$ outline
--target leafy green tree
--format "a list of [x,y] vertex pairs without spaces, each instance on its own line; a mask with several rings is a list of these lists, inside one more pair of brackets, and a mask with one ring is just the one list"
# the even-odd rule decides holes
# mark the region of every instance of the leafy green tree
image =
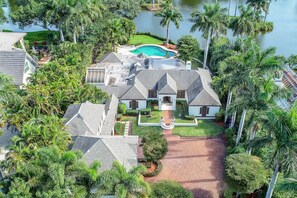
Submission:
[[258,157],[253,156],[243,153],[239,154],[235,154],[229,155],[226,159],[226,166],[225,170],[226,174],[226,179],[229,187],[237,192],[247,194],[253,193],[255,190],[259,189],[267,182],[267,178],[268,174],[266,169],[265,169],[264,165]]
[[226,15],[227,9],[225,8],[221,8],[219,3],[214,4],[216,5],[208,4],[204,4],[203,8],[204,12],[197,10],[191,13],[191,15],[190,22],[194,23],[192,27],[191,28],[191,32],[198,30],[203,32],[203,36],[206,40],[206,42],[204,52],[204,56],[203,67],[206,68],[208,53],[210,42],[213,35],[226,34],[229,22],[227,14]]
[[6,22],[6,18],[4,14],[4,12],[2,8],[3,4],[4,4],[4,0],[0,0],[0,24]]
[[233,34],[234,36],[238,35],[243,36],[246,34],[247,35],[254,35],[256,27],[255,29],[255,27],[256,23],[253,18],[254,14],[250,6],[249,6],[245,8],[244,6],[240,6],[239,8],[240,10],[240,15],[237,17],[232,18],[230,25],[231,29],[233,30]]
[[145,134],[142,140],[143,145],[142,146],[143,152],[145,157],[148,162],[156,162],[161,159],[165,156],[168,150],[168,147],[167,142],[163,134],[158,132],[152,132]]
[[117,16],[118,16],[130,19],[134,19],[138,14],[141,10],[141,8],[143,1],[141,0],[101,0],[103,5],[105,5],[108,10]]
[[192,61],[194,57],[195,58],[199,58],[200,52],[200,46],[198,40],[191,36],[191,35],[187,35],[182,37],[177,41],[177,46],[179,54],[179,58],[184,61]]
[[164,3],[161,5],[162,9],[161,11],[155,14],[155,16],[160,17],[161,17],[160,25],[163,27],[167,26],[166,27],[166,45],[170,44],[169,43],[169,39],[170,23],[173,22],[177,29],[178,27],[179,29],[179,25],[183,18],[182,14],[178,11],[178,9],[173,6],[172,1],[173,0],[166,0],[165,3]]
[[175,198],[181,198],[179,197],[188,198],[193,198],[193,195],[191,191],[187,190],[181,186],[178,182],[173,181],[169,181],[165,180],[166,181],[161,181],[153,184],[151,185],[152,191],[152,192],[149,197],[152,198],[166,197]]
[[120,103],[122,104],[119,104],[118,108],[118,112],[122,114],[126,114],[127,108],[125,103]]
[[6,196],[8,198],[13,198],[17,197],[30,198],[32,197],[32,194],[30,192],[30,188],[26,183],[25,181],[19,178],[17,178],[13,181],[12,182],[10,188],[9,186],[9,191]]
[[133,168],[129,171],[128,172],[124,165],[120,164],[120,162],[116,161],[115,161],[111,170],[106,171],[101,174],[101,181],[102,185],[106,188],[110,195],[111,194],[115,194],[116,197],[147,197],[150,193],[150,188],[149,184],[144,181],[144,178],[142,174],[145,173],[146,169],[144,166],[138,166]]
[[280,172],[284,172],[284,175],[289,175],[295,172],[297,165],[297,158],[295,153],[297,152],[296,147],[297,149],[296,133],[297,129],[296,122],[297,118],[296,109],[296,105],[290,112],[286,112],[279,109],[274,109],[266,113],[266,122],[262,129],[265,130],[266,134],[260,137],[256,137],[249,141],[247,145],[255,148],[259,148],[267,146],[270,151],[268,155],[270,159],[267,164],[274,169],[274,171],[269,184],[269,187],[266,194],[266,198],[271,198]]

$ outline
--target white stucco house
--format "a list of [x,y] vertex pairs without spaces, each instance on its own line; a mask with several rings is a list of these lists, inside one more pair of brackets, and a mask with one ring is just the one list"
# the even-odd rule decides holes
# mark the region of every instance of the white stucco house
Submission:
[[[15,85],[20,86],[23,84],[27,84],[31,74],[34,73],[37,66],[37,62],[27,53],[23,41],[24,36],[25,37],[26,33],[3,32],[0,32],[0,73],[12,76]],[[16,46],[17,42],[19,44],[17,48]]]
[[[211,85],[212,80],[209,71],[204,69],[192,70],[184,65],[179,59],[160,59],[146,58],[138,60],[134,58],[134,63],[130,64],[129,73],[123,74],[126,78],[122,79],[121,82],[125,81],[125,84],[107,84],[101,83],[96,84],[88,79],[94,79],[94,69],[90,73],[88,70],[86,81],[96,85],[105,91],[110,94],[114,94],[119,98],[120,102],[126,104],[127,108],[140,110],[148,107],[148,101],[154,101],[158,103],[159,110],[175,110],[177,101],[186,101],[188,105],[188,111],[189,115],[195,116],[200,119],[214,119],[217,112],[219,112],[221,105],[218,95],[213,89]],[[104,68],[108,63],[110,69],[112,66],[121,68],[121,65],[126,66],[123,59],[121,59],[122,55],[116,55],[115,53],[111,53],[102,60],[104,64],[98,64],[97,68],[105,69]],[[99,81],[104,83],[104,78]],[[101,72],[97,75],[102,77]],[[172,69],[170,66],[172,63]]]

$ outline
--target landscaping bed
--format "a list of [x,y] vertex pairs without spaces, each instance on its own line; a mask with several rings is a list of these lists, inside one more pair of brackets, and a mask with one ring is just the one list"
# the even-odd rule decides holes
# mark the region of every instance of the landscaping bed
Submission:
[[120,122],[116,122],[115,125],[115,135],[124,135],[125,125],[125,124]]
[[147,167],[147,166],[145,162],[144,164],[147,168],[147,172],[143,174],[143,176],[148,177],[152,177],[156,176],[161,172],[163,167],[161,162],[159,160],[158,162],[154,162],[150,163],[150,167]]
[[173,130],[173,134],[176,135],[187,137],[192,137],[196,136],[199,137],[210,136],[214,136],[218,135],[224,131],[224,127],[221,126],[212,121],[208,120],[198,120],[198,126],[192,127],[182,127],[176,126]]

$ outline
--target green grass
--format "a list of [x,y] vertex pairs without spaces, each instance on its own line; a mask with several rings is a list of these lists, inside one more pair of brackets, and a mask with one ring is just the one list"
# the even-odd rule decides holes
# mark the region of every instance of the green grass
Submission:
[[125,125],[124,123],[117,122],[116,121],[115,126],[116,135],[124,135]]
[[[29,32],[27,32],[27,34],[24,38],[25,41],[28,41],[30,46],[32,46],[34,43],[36,41],[40,43],[44,42],[42,41],[47,41],[48,39],[48,34],[52,33],[57,34],[56,36],[58,36],[58,33],[57,31],[52,31],[47,30],[43,31]],[[13,32],[10,30],[3,30],[3,32]]]
[[160,123],[161,118],[162,116],[162,112],[160,111],[153,111],[152,110],[151,115],[141,115],[141,122],[144,123]]
[[198,126],[192,127],[176,127],[173,129],[173,133],[174,135],[185,136],[185,137],[190,136],[214,136],[219,134],[223,132],[224,128],[224,127],[221,126],[212,121],[208,120],[198,120]]
[[162,133],[162,128],[160,127],[156,127],[138,126],[137,123],[137,119],[135,116],[133,119],[132,131],[132,135],[139,135],[141,138],[144,134],[149,133],[153,131],[156,131]]
[[135,45],[150,44],[163,44],[163,41],[160,40],[147,35],[136,35],[132,36],[132,37],[128,43],[131,45]]

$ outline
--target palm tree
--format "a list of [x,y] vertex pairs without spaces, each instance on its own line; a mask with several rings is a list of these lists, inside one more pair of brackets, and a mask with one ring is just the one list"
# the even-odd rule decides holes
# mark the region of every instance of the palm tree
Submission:
[[160,17],[161,17],[160,25],[163,27],[167,26],[166,27],[166,45],[170,44],[169,43],[169,38],[170,22],[173,22],[177,29],[179,28],[179,25],[183,18],[182,14],[178,11],[178,9],[173,6],[172,1],[173,0],[166,0],[166,2],[161,5],[162,9],[161,11],[155,14],[155,16]]
[[269,0],[247,0],[246,3],[247,4],[250,6],[252,6],[254,9],[254,16],[256,16],[256,13],[260,13],[259,14],[263,11],[265,14],[266,15],[267,15],[269,8],[270,3]]
[[207,59],[210,42],[211,39],[213,35],[217,36],[221,34],[226,34],[228,23],[227,9],[225,8],[221,8],[219,3],[218,5],[218,3],[214,5],[210,4],[204,4],[203,8],[204,12],[197,10],[191,13],[190,23],[191,22],[195,24],[191,27],[191,32],[198,30],[203,32],[203,35],[206,40],[205,48],[204,53],[204,57],[203,68],[206,68],[207,63]]
[[297,192],[297,179],[291,178],[287,178],[278,186],[278,190],[281,191],[290,191]]
[[77,38],[77,33],[80,32],[83,36],[84,34],[84,28],[89,25],[95,20],[101,17],[102,17],[102,15],[101,10],[105,9],[101,3],[95,2],[92,0],[78,0],[73,7],[70,8],[69,15],[66,20],[65,25],[68,28],[73,30],[73,42],[76,43]]
[[138,166],[133,168],[129,171],[127,171],[126,167],[116,160],[113,164],[112,169],[102,173],[101,176],[101,182],[105,187],[111,191],[110,193],[114,193],[116,197],[145,197],[149,195],[150,193],[150,188],[149,184],[144,181],[144,177],[141,175],[146,172],[146,168],[143,166]]
[[256,148],[260,148],[265,146],[269,147],[270,151],[269,158],[269,165],[273,167],[274,171],[266,194],[266,198],[271,198],[280,172],[283,171],[285,175],[288,175],[297,169],[297,155],[296,157],[297,148],[296,131],[297,133],[296,120],[297,117],[296,112],[296,105],[289,113],[278,109],[274,109],[266,113],[266,122],[263,128],[267,134],[261,137],[256,137],[248,142],[247,145]]
[[248,35],[253,35],[255,31],[255,23],[253,19],[253,11],[252,11],[250,6],[249,5],[246,9],[243,5],[239,7],[240,11],[240,16],[236,17],[234,17],[231,21],[230,26],[233,30],[234,33],[233,34],[234,36],[239,35],[243,36],[243,35],[247,34]]

